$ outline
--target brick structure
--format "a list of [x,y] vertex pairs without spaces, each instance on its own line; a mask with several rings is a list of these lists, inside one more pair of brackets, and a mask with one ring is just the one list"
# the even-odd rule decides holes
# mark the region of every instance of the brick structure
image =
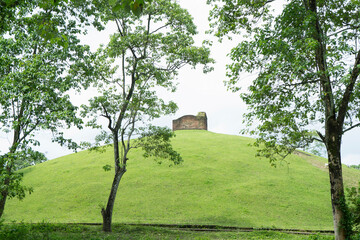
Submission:
[[173,120],[173,131],[180,130],[207,130],[207,117],[205,112],[200,112],[196,115],[198,116],[188,115],[186,115],[179,118],[175,120]]

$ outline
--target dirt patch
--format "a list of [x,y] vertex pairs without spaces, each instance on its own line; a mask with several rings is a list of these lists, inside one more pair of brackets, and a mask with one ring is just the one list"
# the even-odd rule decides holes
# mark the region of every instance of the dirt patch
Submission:
[[312,165],[322,170],[327,172],[328,171],[328,167],[327,163],[322,162],[318,160],[316,160],[314,156],[308,153],[296,150],[295,149],[294,154],[301,157],[306,160]]
[[294,153],[296,155],[303,156],[307,156],[311,157],[312,155],[308,153],[299,151],[297,150],[295,150]]

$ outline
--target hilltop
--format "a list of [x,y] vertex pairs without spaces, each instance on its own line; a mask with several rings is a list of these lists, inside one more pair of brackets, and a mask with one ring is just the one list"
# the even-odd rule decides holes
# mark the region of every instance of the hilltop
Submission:
[[[333,229],[328,174],[325,167],[326,159],[302,153],[290,156],[287,160],[289,164],[279,164],[277,168],[271,167],[267,160],[254,157],[256,149],[247,145],[254,140],[244,137],[220,134],[198,130],[177,131],[173,143],[174,148],[181,153],[184,160],[182,165],[169,167],[167,161],[160,165],[150,159],[144,159],[140,150],[134,149],[129,158],[128,170],[120,184],[116,203],[114,209],[113,221],[117,223],[155,223],[178,224],[212,224],[245,227],[264,227],[318,229]],[[4,217],[6,221],[44,222],[102,222],[100,206],[106,203],[114,172],[106,172],[101,168],[107,164],[112,165],[112,152],[110,148],[104,153],[84,151],[72,154],[24,169],[24,185],[33,186],[34,192],[22,201],[13,198],[7,202]],[[354,185],[360,178],[360,171],[343,166],[345,185]]]

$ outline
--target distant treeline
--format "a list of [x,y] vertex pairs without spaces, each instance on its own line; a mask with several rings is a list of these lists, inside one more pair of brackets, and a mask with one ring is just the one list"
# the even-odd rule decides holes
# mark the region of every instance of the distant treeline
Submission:
[[348,167],[354,168],[360,170],[360,164],[358,165],[351,165]]

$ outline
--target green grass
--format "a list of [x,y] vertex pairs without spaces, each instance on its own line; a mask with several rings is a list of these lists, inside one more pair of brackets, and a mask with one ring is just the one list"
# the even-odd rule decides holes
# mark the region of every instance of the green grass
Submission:
[[158,227],[121,225],[117,224],[114,225],[112,233],[105,233],[101,231],[101,226],[66,225],[64,224],[10,224],[8,225],[0,226],[0,239],[3,240],[41,240],[45,239],[52,240],[79,240],[83,239],[92,240],[99,240],[138,239],[181,239],[185,240],[202,239],[258,239],[282,239],[280,240],[290,239],[301,240],[299,239],[318,240],[330,240],[334,239],[333,236],[329,236],[316,234],[310,235],[298,235],[267,231],[241,232],[199,232],[164,228]]
[[[266,159],[259,159],[254,157],[256,149],[249,147],[250,138],[212,133],[205,131],[178,131],[173,143],[174,147],[182,154],[184,161],[182,165],[169,167],[167,161],[160,165],[149,159],[143,159],[141,151],[135,150],[131,153],[127,172],[120,184],[112,219],[116,223],[156,223],[179,224],[212,224],[245,227],[267,227],[313,229],[332,229],[332,215],[327,168],[324,168],[325,159],[304,155],[300,156],[294,155],[287,159],[290,164],[272,168]],[[12,199],[8,201],[5,210],[4,219],[8,222],[12,221],[37,222],[45,221],[55,223],[78,222],[102,222],[99,206],[106,204],[114,172],[105,172],[101,167],[107,164],[112,165],[112,153],[110,148],[108,152],[102,153],[85,151],[59,158],[25,169],[24,184],[34,188],[34,192],[22,201]],[[355,184],[360,178],[360,171],[344,167],[345,184]]]

